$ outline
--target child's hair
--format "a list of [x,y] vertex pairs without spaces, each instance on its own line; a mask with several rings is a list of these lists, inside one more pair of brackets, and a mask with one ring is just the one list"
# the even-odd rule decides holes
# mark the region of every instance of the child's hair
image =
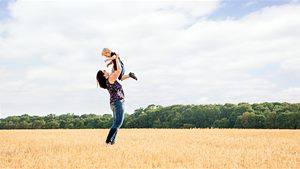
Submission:
[[107,52],[111,53],[111,50],[108,48],[103,48],[102,53],[102,55],[105,55],[103,54]]
[[107,89],[106,78],[105,79],[104,74],[102,70],[99,70],[97,73],[96,78],[101,88],[106,89]]

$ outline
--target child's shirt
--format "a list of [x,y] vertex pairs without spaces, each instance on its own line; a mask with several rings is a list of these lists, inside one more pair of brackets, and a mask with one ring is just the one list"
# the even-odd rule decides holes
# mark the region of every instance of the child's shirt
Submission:
[[[111,60],[113,61],[114,69],[115,70],[117,70],[116,59],[113,59],[115,60]],[[113,57],[114,55],[118,55],[114,52],[111,52],[111,57]],[[119,57],[120,64],[123,64],[120,58]]]

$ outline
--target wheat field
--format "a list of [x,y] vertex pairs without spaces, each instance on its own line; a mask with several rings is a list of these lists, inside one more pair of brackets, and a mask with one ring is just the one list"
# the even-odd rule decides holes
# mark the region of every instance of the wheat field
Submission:
[[97,129],[59,130],[0,130],[0,168],[27,168],[31,169],[38,168],[42,169],[53,168],[68,168],[72,169],[79,168],[159,168],[245,168],[295,168],[300,168],[300,130],[271,130],[263,129],[259,130],[251,129],[121,129],[118,133],[116,144],[112,146],[108,146],[104,143],[108,129]]

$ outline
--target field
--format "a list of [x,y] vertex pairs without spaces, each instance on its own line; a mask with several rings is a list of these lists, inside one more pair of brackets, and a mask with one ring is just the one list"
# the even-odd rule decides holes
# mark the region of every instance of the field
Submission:
[[0,130],[0,168],[39,168],[43,169],[52,168],[89,168],[173,168],[263,168],[300,168],[300,130],[288,130],[220,129],[121,129],[118,134],[116,144],[112,146],[107,146],[103,143],[109,130],[105,129],[84,129],[80,130]]

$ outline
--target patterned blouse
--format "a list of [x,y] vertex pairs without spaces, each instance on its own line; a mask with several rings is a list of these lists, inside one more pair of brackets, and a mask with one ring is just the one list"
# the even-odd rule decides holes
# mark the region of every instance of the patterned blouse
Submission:
[[109,90],[110,98],[110,103],[120,100],[124,99],[125,95],[124,97],[124,92],[122,88],[122,85],[116,81],[115,80],[114,84],[110,84],[108,80],[106,80],[107,88],[108,92]]

